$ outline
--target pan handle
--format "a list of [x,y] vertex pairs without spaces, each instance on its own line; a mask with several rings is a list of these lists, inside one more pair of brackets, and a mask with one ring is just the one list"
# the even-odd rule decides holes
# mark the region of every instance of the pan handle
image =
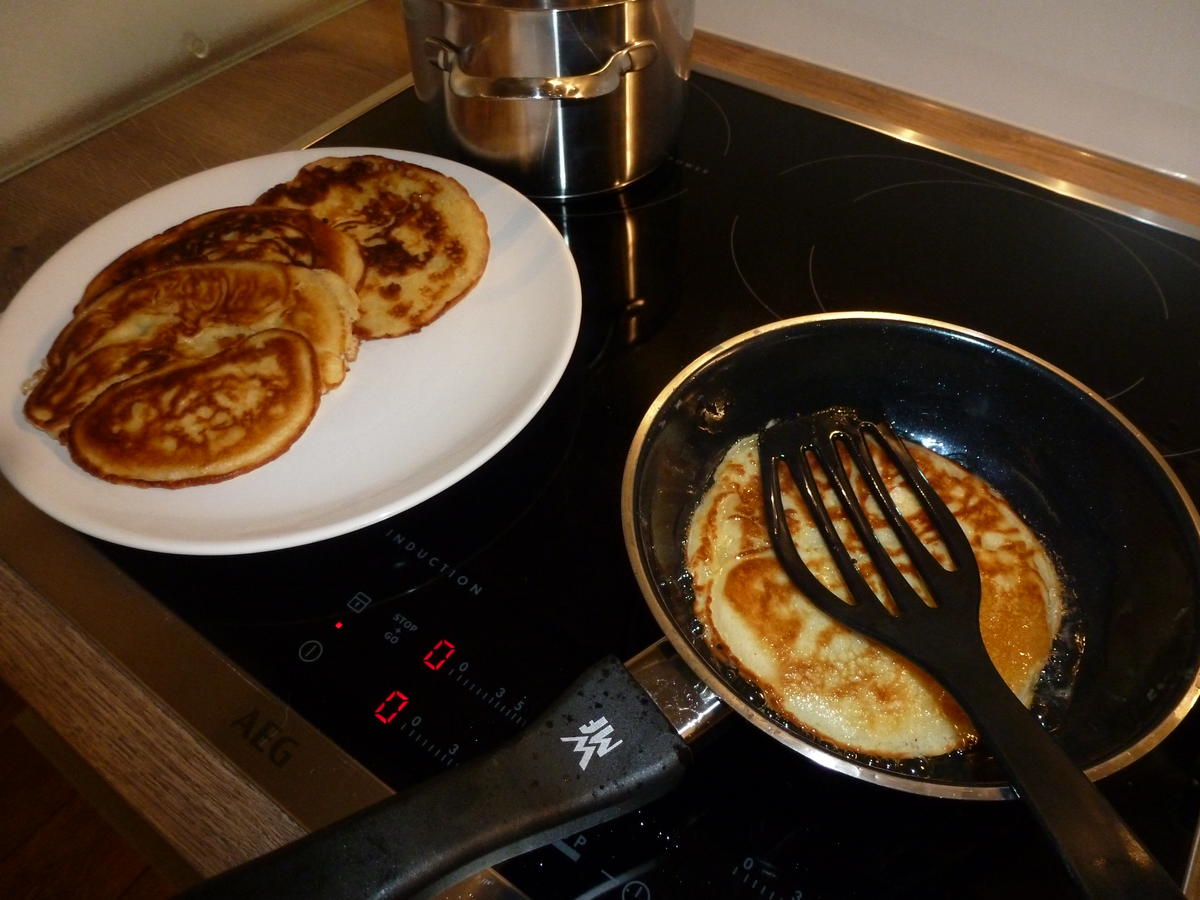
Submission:
[[610,657],[593,666],[535,723],[497,751],[457,767],[286,846],[199,884],[182,896],[189,898],[254,898],[274,896],[328,900],[431,895],[478,870],[633,810],[666,792],[678,782],[690,757],[687,746],[618,660]]

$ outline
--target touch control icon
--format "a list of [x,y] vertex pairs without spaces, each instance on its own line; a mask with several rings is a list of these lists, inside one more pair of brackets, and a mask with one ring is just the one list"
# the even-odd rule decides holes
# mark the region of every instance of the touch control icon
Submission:
[[307,640],[301,644],[298,653],[299,659],[304,662],[309,663],[314,662],[322,656],[324,649],[323,644],[317,640]]

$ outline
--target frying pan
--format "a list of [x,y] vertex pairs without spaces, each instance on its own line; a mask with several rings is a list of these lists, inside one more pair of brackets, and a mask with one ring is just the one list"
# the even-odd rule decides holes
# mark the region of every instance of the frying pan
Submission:
[[755,691],[708,650],[695,617],[683,558],[687,522],[717,463],[736,438],[760,431],[769,419],[841,404],[876,410],[896,431],[958,461],[993,484],[1043,539],[1060,566],[1068,593],[1068,619],[1042,686],[1038,712],[1075,763],[1094,779],[1113,773],[1148,752],[1180,722],[1196,700],[1200,674],[1200,519],[1183,486],[1146,439],[1108,403],[1058,369],[1002,341],[944,323],[896,315],[845,313],[796,318],[745,333],[705,353],[668,384],[645,415],[629,451],[621,499],[626,541],[637,580],[668,641],[627,666],[605,659],[584,674],[535,724],[504,747],[192,889],[195,897],[381,897],[431,894],[471,872],[635,808],[670,789],[680,778],[689,753],[685,740],[723,704],[809,759],[845,774],[916,793],[959,798],[999,798],[1012,795],[985,749],[918,761],[875,760],[828,744],[771,713]]

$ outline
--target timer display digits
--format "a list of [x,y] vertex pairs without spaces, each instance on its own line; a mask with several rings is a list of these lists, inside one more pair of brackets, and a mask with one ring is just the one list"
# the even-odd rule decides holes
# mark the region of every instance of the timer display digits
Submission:
[[385,724],[391,723],[409,702],[409,697],[398,691],[391,691],[376,708],[374,714],[379,721]]
[[423,658],[424,665],[431,669],[436,671],[440,669],[454,653],[457,646],[445,640],[439,640],[435,646]]

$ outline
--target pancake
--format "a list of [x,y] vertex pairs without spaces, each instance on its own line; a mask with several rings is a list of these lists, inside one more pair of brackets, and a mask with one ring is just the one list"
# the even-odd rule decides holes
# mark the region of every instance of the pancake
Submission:
[[[900,656],[825,616],[795,587],[773,553],[767,531],[759,473],[757,439],[752,436],[738,441],[722,460],[688,527],[687,559],[694,586],[695,612],[715,653],[761,689],[770,707],[803,729],[845,749],[883,758],[933,757],[973,745],[978,739],[969,720],[951,697],[923,671]],[[975,552],[982,578],[980,622],[985,645],[1001,676],[1028,707],[1062,618],[1062,587],[1051,557],[1039,539],[990,485],[951,461],[920,446],[908,445],[920,468],[960,522]],[[849,595],[794,484],[784,474],[784,500],[793,539],[807,565],[828,588],[845,599]],[[906,519],[944,563],[945,549],[927,540],[933,529],[916,499],[878,449],[871,448]],[[867,506],[877,535],[920,594],[924,590],[874,502]],[[878,595],[885,596],[882,582],[844,515],[834,515],[840,534]],[[820,478],[827,507],[837,511],[831,488]],[[858,496],[866,497],[860,474]]]
[[363,273],[363,262],[357,245],[353,240],[304,210],[283,207],[250,205],[224,208],[195,216],[129,249],[99,272],[87,286],[77,308],[81,308],[117,285],[162,269],[193,262],[240,260],[271,262],[330,270],[341,276],[352,289],[357,287]]
[[117,285],[82,308],[58,335],[26,400],[25,413],[30,422],[60,438],[71,419],[111,385],[181,359],[200,359],[213,355],[248,334],[275,328],[293,329],[311,343],[317,356],[321,390],[329,390],[341,383],[358,348],[351,324],[357,312],[357,299],[340,277],[329,271],[262,262],[236,261],[175,266]]
[[253,469],[279,456],[303,433],[316,411],[320,397],[320,379],[312,344],[294,331],[274,329],[248,335],[211,356],[199,359],[184,358],[112,385],[75,417],[68,430],[67,445],[73,460],[85,470],[108,481],[148,486],[179,487],[217,482]]
[[451,178],[427,168],[378,156],[319,159],[303,167],[293,180],[275,186],[259,197],[257,203],[304,208],[358,242],[366,268],[358,289],[361,310],[355,329],[362,338],[392,337],[415,332],[430,324],[455,304],[477,283],[486,265],[490,247],[486,218],[462,185]]

